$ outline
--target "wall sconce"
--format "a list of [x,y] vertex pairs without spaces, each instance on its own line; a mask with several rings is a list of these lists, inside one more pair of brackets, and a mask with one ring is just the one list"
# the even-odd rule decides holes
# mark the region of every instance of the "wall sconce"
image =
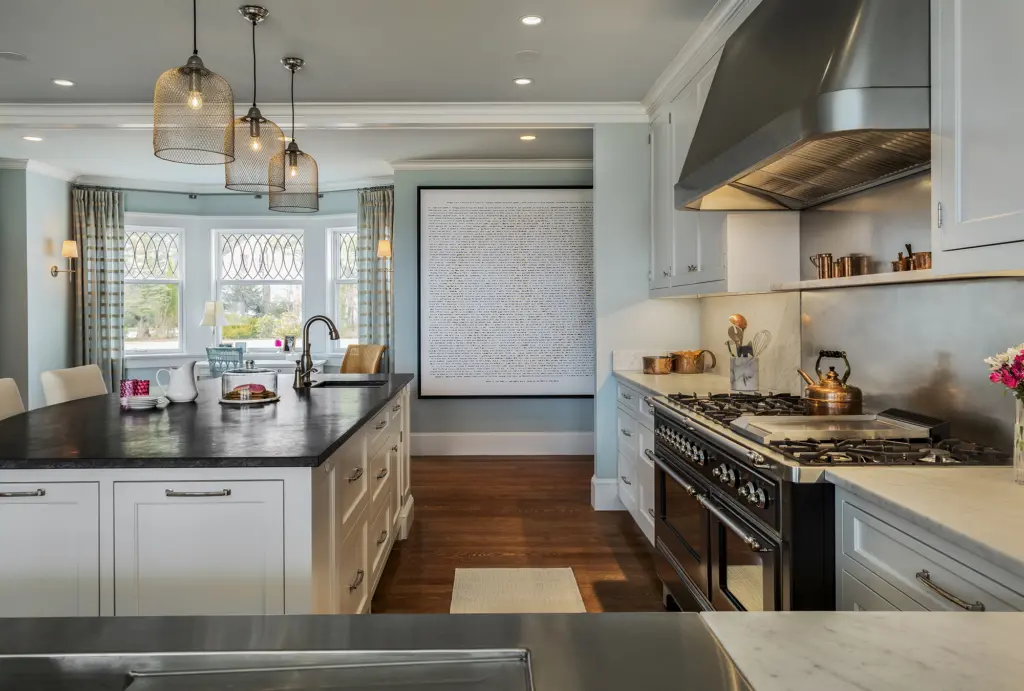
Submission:
[[51,276],[56,277],[61,273],[69,273],[69,282],[73,280],[72,275],[75,271],[72,264],[72,260],[79,258],[78,246],[76,241],[72,240],[64,240],[62,246],[61,256],[66,259],[68,268],[63,270],[59,269],[57,265],[52,266],[50,270]]
[[392,258],[392,249],[390,240],[386,239],[382,239],[378,241],[377,252],[377,258]]

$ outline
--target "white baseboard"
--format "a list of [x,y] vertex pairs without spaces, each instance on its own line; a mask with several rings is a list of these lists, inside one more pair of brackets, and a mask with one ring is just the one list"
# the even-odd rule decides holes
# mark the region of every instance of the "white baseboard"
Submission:
[[411,452],[413,456],[452,456],[473,455],[496,456],[565,455],[594,455],[594,437],[592,432],[554,432],[547,433],[411,433]]
[[618,497],[618,481],[614,478],[598,478],[594,476],[591,483],[592,492],[591,497],[592,508],[597,511],[612,511],[627,510]]

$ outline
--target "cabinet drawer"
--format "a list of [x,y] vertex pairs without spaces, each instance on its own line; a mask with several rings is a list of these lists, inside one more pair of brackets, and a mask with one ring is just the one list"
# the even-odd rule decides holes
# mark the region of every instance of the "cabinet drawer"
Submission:
[[628,409],[633,410],[637,409],[638,401],[641,397],[639,393],[634,389],[620,382],[617,385],[618,401]]
[[374,456],[369,466],[370,474],[369,478],[372,510],[375,515],[386,492],[393,484],[393,460],[397,455],[397,435],[387,435]]
[[335,572],[338,576],[338,601],[335,611],[341,614],[357,614],[363,612],[368,601],[368,593],[371,584],[367,561],[367,522],[365,513],[359,516],[358,524],[347,536],[337,551]]
[[897,607],[846,571],[842,569],[840,577],[839,611],[900,611]]
[[368,443],[367,452],[372,457],[387,438],[391,417],[391,410],[392,404],[388,404],[373,418],[364,426]]
[[393,399],[389,402],[388,407],[391,422],[394,423],[396,428],[400,425],[400,420],[404,406],[401,395]]
[[618,460],[618,483],[620,499],[628,508],[637,506],[637,490],[635,464],[631,459],[619,453]]
[[368,529],[367,539],[371,578],[371,583],[376,584],[383,569],[394,540],[392,522],[393,511],[392,493],[389,493]]
[[844,555],[927,610],[936,611],[961,611],[976,606],[983,607],[985,611],[1024,611],[1024,597],[871,514],[840,498],[841,522],[841,548]]
[[620,409],[617,413],[617,429],[618,447],[619,453],[625,455],[631,459],[635,456],[637,448],[637,430],[638,424],[634,419]]
[[638,419],[641,425],[645,426],[652,431],[654,427],[654,408],[649,395],[641,394],[637,404],[637,409]]
[[362,510],[368,493],[369,484],[369,470],[367,466],[365,435],[357,434],[347,442],[327,461],[334,468],[335,478],[335,492],[338,499],[337,511],[342,525],[346,524]]

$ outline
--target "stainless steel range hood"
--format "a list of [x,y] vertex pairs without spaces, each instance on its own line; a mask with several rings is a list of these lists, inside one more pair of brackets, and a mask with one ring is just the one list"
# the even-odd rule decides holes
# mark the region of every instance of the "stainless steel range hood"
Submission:
[[726,43],[675,191],[676,207],[708,210],[803,209],[923,170],[930,166],[930,75],[929,0],[764,0]]

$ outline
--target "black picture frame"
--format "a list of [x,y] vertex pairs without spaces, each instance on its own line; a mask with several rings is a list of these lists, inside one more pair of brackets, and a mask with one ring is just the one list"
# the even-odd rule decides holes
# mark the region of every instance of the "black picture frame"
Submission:
[[422,393],[422,296],[421,272],[422,268],[422,192],[432,190],[593,190],[593,185],[417,185],[417,223],[416,227],[417,239],[417,270],[416,279],[417,301],[417,370],[418,374],[416,387],[418,399],[431,400],[476,400],[543,399],[595,399],[595,394],[554,394],[532,395],[426,395]]

